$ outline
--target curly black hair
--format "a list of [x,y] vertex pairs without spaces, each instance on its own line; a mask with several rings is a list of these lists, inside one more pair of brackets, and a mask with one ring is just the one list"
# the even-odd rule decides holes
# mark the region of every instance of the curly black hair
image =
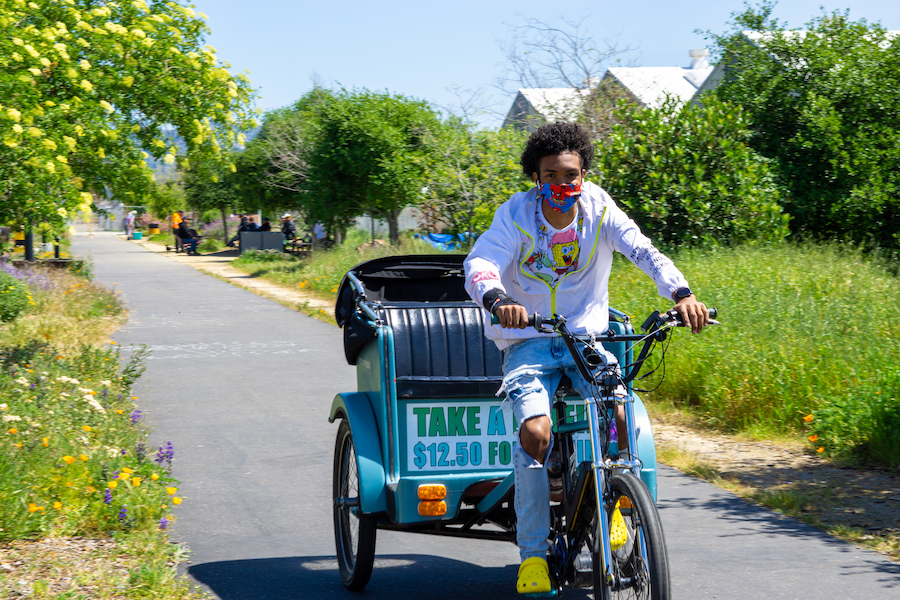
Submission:
[[543,125],[531,134],[520,159],[520,163],[526,176],[530,178],[533,173],[539,173],[540,162],[543,157],[567,153],[575,153],[579,155],[582,169],[589,170],[594,156],[594,150],[587,130],[577,124],[559,121],[555,123]]

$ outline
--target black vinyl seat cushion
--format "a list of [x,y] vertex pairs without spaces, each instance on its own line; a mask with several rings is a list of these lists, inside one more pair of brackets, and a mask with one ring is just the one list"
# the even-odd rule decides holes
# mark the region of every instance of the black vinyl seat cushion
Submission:
[[384,307],[385,317],[393,332],[397,391],[398,398],[440,398],[493,397],[502,383],[502,365],[501,354],[494,343],[484,337],[484,321],[488,312],[472,302],[411,303],[393,303]]

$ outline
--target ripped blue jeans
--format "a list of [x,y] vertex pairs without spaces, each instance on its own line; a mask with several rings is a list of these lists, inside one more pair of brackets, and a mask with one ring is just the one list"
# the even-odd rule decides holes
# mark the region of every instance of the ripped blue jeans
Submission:
[[[576,392],[585,399],[592,391],[581,376],[562,338],[557,336],[526,340],[515,344],[503,351],[503,383],[498,394],[506,391],[506,401],[512,404],[516,422],[520,424],[531,418],[545,416],[551,419],[551,399],[564,373],[569,377]],[[522,560],[532,557],[545,558],[549,547],[550,513],[549,508],[550,492],[545,460],[538,461],[523,450],[519,441],[514,452],[513,460],[515,476],[515,509],[517,520],[517,542]],[[608,364],[615,364],[615,358],[597,343],[595,347]]]

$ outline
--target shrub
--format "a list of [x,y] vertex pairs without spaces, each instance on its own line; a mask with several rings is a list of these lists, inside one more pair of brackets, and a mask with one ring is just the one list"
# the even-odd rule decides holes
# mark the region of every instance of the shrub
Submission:
[[[850,247],[784,244],[771,247],[744,247],[711,251],[685,250],[673,257],[702,301],[720,309],[723,326],[705,330],[699,337],[677,330],[666,358],[666,376],[658,392],[648,398],[686,408],[704,424],[729,432],[747,432],[763,436],[807,432],[803,417],[813,412],[825,454],[845,454],[883,464],[896,464],[899,459],[897,399],[900,395],[900,342],[893,333],[893,324],[900,309],[900,279],[889,274],[884,266]],[[653,294],[653,282],[623,259],[614,270],[610,281],[611,304],[640,320],[654,309],[667,309],[668,303]],[[656,384],[645,380],[637,386],[652,389]]]
[[205,238],[198,246],[198,251],[203,252],[218,252],[224,248],[224,243],[218,239],[210,238]]
[[0,271],[0,321],[6,322],[11,321],[29,308],[34,303],[29,290],[27,284],[13,276],[5,272]]
[[614,126],[611,134],[597,146],[596,167],[599,182],[652,239],[663,246],[734,244],[749,242],[780,242],[788,235],[788,216],[783,214],[778,202],[782,194],[767,161],[746,144],[750,134],[742,110],[711,98],[705,99],[703,106],[686,105],[681,108],[671,99],[658,109],[639,107],[630,103],[619,105],[620,123]]

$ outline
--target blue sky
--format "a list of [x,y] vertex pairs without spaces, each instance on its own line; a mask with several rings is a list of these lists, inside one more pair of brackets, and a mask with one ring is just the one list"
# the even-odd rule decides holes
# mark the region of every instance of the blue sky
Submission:
[[[394,92],[428,101],[438,106],[454,105],[456,97],[448,88],[483,89],[497,111],[506,112],[513,99],[495,88],[506,62],[501,43],[510,38],[512,27],[531,17],[558,26],[563,18],[581,20],[599,45],[635,48],[619,57],[625,66],[689,66],[688,49],[708,47],[706,39],[694,30],[725,32],[732,13],[743,9],[743,0],[651,0],[570,2],[571,10],[564,3],[529,0],[453,0],[438,2],[431,0],[329,0],[312,2],[305,0],[195,0],[195,8],[208,16],[211,33],[206,42],[216,48],[219,58],[232,63],[232,72],[249,71],[252,84],[261,91],[258,106],[266,110],[291,104],[311,88],[315,79],[326,85]],[[893,0],[781,0],[773,16],[797,28],[819,14],[821,5],[828,11],[850,9],[850,18],[878,22],[889,29],[900,30],[900,3]],[[499,125],[498,119],[486,116],[481,119],[484,125]]]

